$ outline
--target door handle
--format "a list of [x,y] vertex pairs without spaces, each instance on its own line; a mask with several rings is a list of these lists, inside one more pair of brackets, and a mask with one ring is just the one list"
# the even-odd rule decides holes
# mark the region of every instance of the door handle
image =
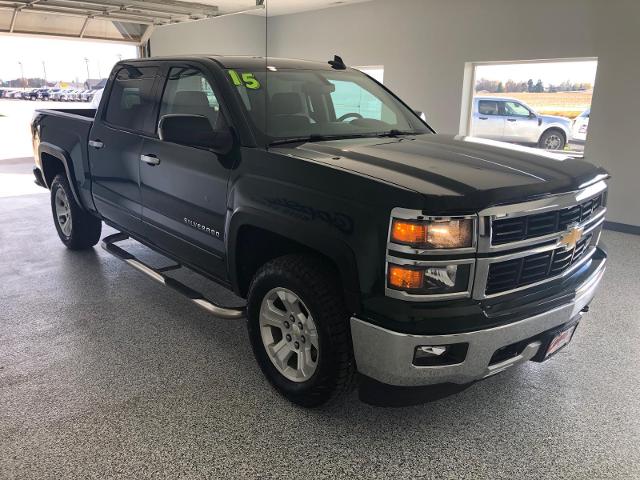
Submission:
[[102,141],[98,140],[89,140],[88,145],[93,148],[96,149],[100,149],[104,147],[104,143]]
[[148,165],[155,166],[159,164],[160,163],[160,159],[154,155],[153,154],[149,155],[144,154],[140,156],[140,160],[143,162],[147,163]]
[[487,120],[488,118],[489,117],[484,117],[482,116],[478,118],[481,120]]
[[507,118],[507,121],[511,122],[515,122],[518,120],[511,118]]

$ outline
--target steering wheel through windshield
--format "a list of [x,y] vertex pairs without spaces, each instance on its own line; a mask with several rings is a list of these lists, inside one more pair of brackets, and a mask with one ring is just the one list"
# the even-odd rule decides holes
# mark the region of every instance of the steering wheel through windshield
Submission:
[[343,123],[347,118],[361,119],[364,117],[362,115],[356,112],[351,112],[353,113],[347,113],[341,116],[336,120]]

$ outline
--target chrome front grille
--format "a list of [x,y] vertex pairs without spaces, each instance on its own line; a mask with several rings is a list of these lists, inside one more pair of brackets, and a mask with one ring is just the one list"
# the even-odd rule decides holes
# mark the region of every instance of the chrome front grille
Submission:
[[477,261],[473,297],[479,299],[502,295],[544,283],[567,275],[584,263],[592,256],[598,243],[606,209],[606,185],[603,180],[582,190],[526,203],[492,207],[479,213],[481,229],[478,244],[479,257]]
[[604,192],[580,204],[563,209],[534,214],[497,219],[492,223],[491,245],[498,245],[535,238],[567,230],[571,225],[587,221],[604,203]]
[[490,264],[488,271],[488,276],[486,288],[486,293],[490,295],[515,289],[524,286],[536,283],[549,278],[557,277],[572,266],[579,262],[585,252],[591,240],[591,234],[580,240],[574,248],[567,249],[563,247],[510,260]]
[[[580,190],[517,204],[499,205],[485,209],[474,215],[468,214],[460,218],[473,218],[477,229],[471,247],[453,250],[418,249],[398,244],[388,241],[386,263],[421,268],[426,266],[469,265],[468,291],[442,295],[420,295],[410,292],[385,290],[385,295],[408,301],[420,302],[464,298],[479,300],[505,295],[549,282],[567,276],[588,262],[595,252],[600,236],[606,211],[607,185],[603,179]],[[411,210],[398,207],[392,210],[390,219],[432,219],[425,210]]]

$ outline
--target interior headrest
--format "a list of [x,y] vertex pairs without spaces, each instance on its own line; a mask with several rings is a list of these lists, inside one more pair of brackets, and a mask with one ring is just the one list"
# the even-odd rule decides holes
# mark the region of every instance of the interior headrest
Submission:
[[299,94],[294,92],[285,92],[283,93],[275,93],[271,99],[270,106],[272,116],[273,115],[288,115],[297,114],[302,112],[302,102]]
[[209,105],[207,97],[205,93],[201,91],[180,91],[175,94],[173,105],[177,107],[196,107],[207,106]]

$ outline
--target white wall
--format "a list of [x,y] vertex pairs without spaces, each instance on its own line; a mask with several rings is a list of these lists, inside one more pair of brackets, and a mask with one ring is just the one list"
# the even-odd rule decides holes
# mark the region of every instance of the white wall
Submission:
[[[599,61],[586,154],[589,160],[602,165],[612,173],[608,220],[640,226],[640,209],[636,209],[640,166],[635,140],[640,131],[640,0],[375,0],[371,2],[311,12],[273,17],[268,22],[268,52],[270,56],[290,57],[326,61],[337,53],[350,65],[385,65],[385,83],[413,107],[425,111],[432,126],[442,133],[459,133],[465,62],[524,60],[552,58],[598,57]],[[264,18],[247,15],[160,28],[152,37],[152,54],[213,52],[259,54],[263,45],[256,38],[264,35]]]
[[256,15],[238,14],[193,22],[157,27],[150,38],[151,46],[151,55],[156,56],[202,54],[220,55],[249,55],[266,56],[266,22],[264,17]]

